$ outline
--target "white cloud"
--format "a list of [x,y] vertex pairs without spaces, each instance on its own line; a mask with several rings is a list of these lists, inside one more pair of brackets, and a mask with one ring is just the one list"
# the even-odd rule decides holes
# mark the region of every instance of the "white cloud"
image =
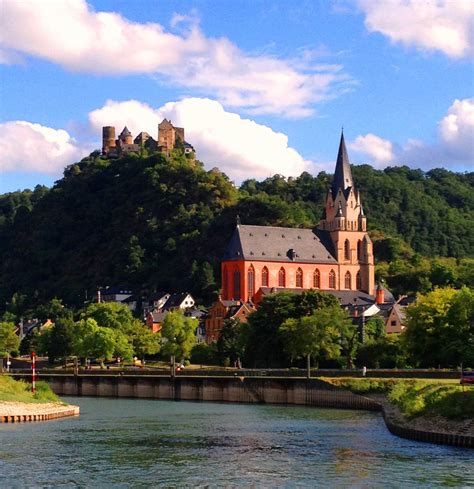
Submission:
[[376,167],[385,166],[394,159],[393,144],[388,140],[375,135],[371,133],[364,136],[361,135],[356,138],[354,142],[350,143],[349,146],[354,152],[365,154]]
[[358,136],[349,146],[357,153],[364,156],[368,162],[379,168],[397,164],[404,164],[414,167],[430,168],[439,167],[463,167],[471,172],[474,167],[474,98],[460,100],[456,99],[438,125],[438,137],[436,142],[431,145],[416,139],[409,139],[402,146],[370,133],[364,136]]
[[311,59],[285,60],[270,56],[249,56],[227,39],[206,37],[201,30],[193,12],[191,16],[175,15],[171,20],[172,26],[178,28],[178,33],[167,32],[159,23],[135,23],[114,12],[96,12],[83,0],[43,0],[40,6],[37,0],[2,0],[2,14],[0,18],[0,47],[12,54],[22,53],[51,61],[71,70],[106,75],[147,73],[175,86],[193,88],[199,93],[212,95],[229,107],[242,108],[253,113],[268,113],[296,117],[312,115],[315,103],[335,97],[351,87],[354,81],[343,72],[340,65],[316,65]]
[[59,130],[24,121],[10,121],[0,125],[0,132],[2,136],[0,140],[0,172],[38,172],[59,176],[65,166],[78,160],[90,152],[89,149],[81,147],[65,130]]
[[358,5],[366,15],[365,26],[371,32],[379,32],[390,38],[394,42],[400,42],[409,46],[413,45],[422,50],[437,50],[452,58],[460,58],[472,56],[474,52],[474,10],[472,0],[357,0]]
[[185,128],[186,139],[195,147],[199,159],[203,161],[208,169],[216,166],[234,180],[239,182],[247,178],[264,178],[277,173],[284,175],[297,175],[310,168],[310,162],[306,160],[294,149],[288,146],[288,137],[284,134],[276,132],[270,128],[248,119],[241,118],[238,114],[226,111],[220,103],[209,99],[197,98],[189,98],[178,102],[170,102],[157,109],[133,100],[122,102],[108,101],[105,106],[92,112],[89,118],[92,127],[99,136],[102,125],[115,125],[118,134],[126,124],[134,136],[140,131],[144,130],[157,139],[157,124],[164,118],[170,119],[174,125]]

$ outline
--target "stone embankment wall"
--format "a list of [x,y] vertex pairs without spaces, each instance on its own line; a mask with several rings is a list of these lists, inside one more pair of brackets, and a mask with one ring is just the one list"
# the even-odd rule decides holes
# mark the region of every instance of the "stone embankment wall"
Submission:
[[41,378],[49,382],[54,392],[60,395],[85,396],[99,396],[177,400],[254,403],[289,404],[325,407],[371,410],[380,410],[380,403],[338,388],[320,380],[267,379],[238,377],[228,378],[192,378],[180,377],[173,379],[168,377],[104,376],[84,376],[45,375]]

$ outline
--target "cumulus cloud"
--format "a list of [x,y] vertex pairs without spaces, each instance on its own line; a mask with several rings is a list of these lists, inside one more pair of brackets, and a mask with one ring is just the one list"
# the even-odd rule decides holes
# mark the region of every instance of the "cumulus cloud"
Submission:
[[267,113],[295,117],[303,117],[313,114],[315,103],[332,98],[349,89],[354,82],[338,65],[319,65],[308,59],[286,60],[270,56],[249,56],[226,38],[210,38],[205,36],[194,16],[174,15],[171,24],[179,30],[175,33],[166,31],[158,22],[144,24],[133,22],[114,12],[96,12],[83,0],[43,0],[40,7],[37,0],[2,0],[2,14],[0,18],[0,46],[4,51],[3,58],[11,60],[19,53],[48,60],[71,70],[106,75],[116,75],[148,73],[158,78],[160,82],[191,88],[202,94],[211,94],[229,107],[242,108],[252,113]]
[[418,139],[409,139],[402,146],[381,137],[370,133],[364,136],[359,136],[348,146],[375,166],[381,168],[392,165],[403,164],[425,168],[459,166],[472,170],[474,166],[474,98],[460,100],[456,99],[438,125],[438,135],[436,143],[428,144]]
[[379,32],[388,37],[394,42],[398,42],[424,50],[437,50],[452,58],[461,58],[471,56],[474,52],[474,9],[471,0],[386,0],[382,2],[378,0],[357,0],[358,5],[365,14],[365,26],[371,32]]
[[364,136],[360,135],[353,142],[349,144],[349,147],[356,152],[366,155],[376,167],[385,166],[394,159],[393,144],[389,141],[371,133]]
[[310,168],[310,162],[306,160],[294,149],[289,146],[287,136],[268,127],[242,117],[235,113],[226,111],[220,103],[209,99],[199,98],[189,98],[176,102],[170,102],[157,109],[134,100],[123,102],[108,101],[105,106],[90,113],[89,118],[92,127],[98,135],[102,126],[114,124],[118,132],[126,125],[134,135],[143,130],[147,131],[152,137],[157,138],[157,125],[164,118],[170,119],[174,125],[185,128],[186,139],[193,144],[199,157],[209,169],[216,166],[227,174],[232,179],[239,182],[247,178],[264,178],[277,173],[288,176],[297,175]]
[[0,172],[39,172],[51,175],[60,175],[65,166],[78,160],[88,153],[89,149],[80,146],[65,130],[55,129],[24,121],[11,121],[0,124],[0,132],[2,136],[0,140]]

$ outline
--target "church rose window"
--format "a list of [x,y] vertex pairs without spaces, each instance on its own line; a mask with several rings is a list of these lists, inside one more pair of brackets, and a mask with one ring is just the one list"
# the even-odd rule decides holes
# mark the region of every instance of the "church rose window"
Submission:
[[262,286],[263,286],[267,287],[269,284],[269,272],[267,267],[264,267],[262,270],[262,280],[261,278]]
[[351,274],[348,270],[345,275],[345,288],[347,289],[351,289]]
[[320,287],[320,273],[319,269],[317,269],[314,271],[313,278],[313,287],[319,289]]
[[303,286],[303,272],[301,268],[298,268],[296,272],[296,287],[302,288]]
[[329,288],[334,289],[336,288],[336,275],[333,269],[329,273]]
[[252,298],[255,293],[255,271],[252,265],[248,268],[247,274],[248,286],[248,290],[249,300]]
[[285,287],[286,285],[286,275],[285,270],[283,267],[279,270],[278,279],[278,283],[279,287]]
[[233,280],[233,296],[234,300],[239,300],[240,298],[240,273],[238,270],[234,271]]

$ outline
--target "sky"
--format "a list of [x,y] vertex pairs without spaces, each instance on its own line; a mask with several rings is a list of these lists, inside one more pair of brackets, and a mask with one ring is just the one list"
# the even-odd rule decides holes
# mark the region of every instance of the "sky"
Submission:
[[277,174],[288,176],[333,171],[342,127],[352,164],[368,163],[379,169],[400,164],[425,170],[442,167],[455,171],[474,171],[474,1],[465,0],[218,0],[0,0],[0,194],[41,185],[51,186],[62,177],[63,169],[101,147],[101,127],[115,126],[118,135],[126,125],[134,136],[144,130],[156,139],[158,123],[165,118],[185,129],[185,136],[207,169],[218,167],[237,184],[248,178],[262,179]]

